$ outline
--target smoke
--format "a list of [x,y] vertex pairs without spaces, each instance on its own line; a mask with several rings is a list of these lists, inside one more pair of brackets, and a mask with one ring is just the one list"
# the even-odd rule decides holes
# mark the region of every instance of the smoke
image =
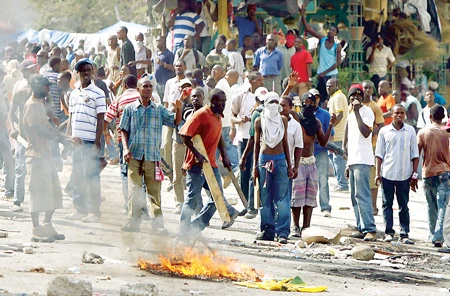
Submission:
[[6,27],[15,31],[26,30],[32,27],[34,17],[35,17],[32,7],[29,2],[29,0],[2,0],[0,1],[2,9],[0,13],[0,33],[4,33],[1,27]]

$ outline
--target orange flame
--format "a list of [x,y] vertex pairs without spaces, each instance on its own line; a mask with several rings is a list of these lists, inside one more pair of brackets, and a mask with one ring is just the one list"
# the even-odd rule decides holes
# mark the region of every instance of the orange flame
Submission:
[[237,259],[219,256],[214,252],[205,251],[201,252],[195,249],[189,248],[182,252],[174,253],[167,257],[162,254],[158,256],[158,263],[152,263],[143,259],[138,260],[138,265],[141,270],[145,270],[151,272],[161,272],[169,273],[184,277],[189,277],[202,279],[223,280],[228,279],[234,281],[255,281],[260,282],[263,274],[257,271],[253,268],[247,265],[238,263]]

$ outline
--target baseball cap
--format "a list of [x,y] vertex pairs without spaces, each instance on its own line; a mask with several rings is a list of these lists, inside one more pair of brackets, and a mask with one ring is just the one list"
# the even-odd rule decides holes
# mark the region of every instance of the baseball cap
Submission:
[[41,87],[48,86],[52,85],[52,84],[47,78],[42,75],[38,74],[33,74],[35,75],[30,76],[29,80],[29,84],[32,89]]
[[263,87],[260,87],[256,89],[254,94],[258,99],[260,101],[264,101],[265,97],[268,93],[269,92],[267,88]]
[[434,81],[430,81],[429,84],[429,86],[428,84],[430,90],[435,91],[439,88],[439,84],[438,83]]
[[78,56],[84,56],[84,51],[81,49],[77,49],[74,54]]
[[354,94],[361,95],[363,97],[364,97],[364,93],[362,85],[358,84],[352,84],[348,92],[348,97],[349,97]]
[[320,97],[320,94],[318,90],[314,88],[312,88],[309,90],[309,94],[310,93],[314,96],[319,95]]
[[77,71],[79,71],[79,67],[82,65],[87,64],[91,64],[89,65],[93,66],[93,62],[89,59],[87,58],[83,58],[85,59],[80,59],[75,65],[74,69]]
[[192,83],[190,79],[186,78],[185,78],[181,80],[180,79],[179,85],[180,87],[186,84],[188,84],[192,86]]
[[25,60],[20,63],[19,68],[21,71],[31,69],[37,66],[37,65],[32,62],[29,60]]
[[314,94],[310,91],[305,93],[301,96],[300,101],[301,103],[307,100],[308,99],[312,100],[314,103],[316,100],[316,98]]

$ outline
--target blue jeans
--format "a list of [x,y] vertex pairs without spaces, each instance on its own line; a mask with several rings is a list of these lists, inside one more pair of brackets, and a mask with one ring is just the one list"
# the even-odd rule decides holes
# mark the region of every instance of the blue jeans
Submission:
[[94,147],[94,142],[87,141],[83,141],[83,144],[75,148],[73,154],[73,171],[72,173],[74,178],[73,201],[76,210],[80,213],[85,214],[92,213],[98,216],[100,215],[101,194],[100,183],[100,157],[98,151]]
[[[345,176],[346,161],[342,156],[335,153],[329,155],[331,155],[331,156],[335,174],[337,181],[339,189],[340,188],[348,190],[348,188],[349,184],[347,179]],[[342,147],[342,141],[338,142],[334,142],[337,146]]]
[[316,160],[315,164],[316,164],[318,174],[319,190],[319,200],[321,211],[331,211],[332,208],[329,203],[330,198],[329,193],[328,176],[329,160],[327,151],[323,151],[316,155],[315,156]]
[[[180,236],[188,237],[191,228],[196,232],[202,231],[206,226],[216,211],[216,207],[204,175],[200,166],[195,165],[189,170],[188,170],[186,175],[187,195],[184,201],[181,213],[180,222]],[[201,201],[201,191],[203,187],[205,189],[209,198],[208,202],[203,207],[191,223],[191,218],[197,206]],[[217,168],[213,168],[213,171],[219,186],[223,192],[220,174]],[[237,211],[224,199],[224,201],[230,216],[234,215]]]
[[429,224],[430,238],[432,242],[439,241],[443,242],[443,224],[447,205],[450,194],[450,186],[449,182],[450,174],[448,171],[440,175],[427,178],[424,178],[424,190],[428,206],[428,214]]
[[397,198],[397,202],[399,206],[399,219],[401,228],[400,231],[400,237],[407,237],[410,230],[410,218],[408,205],[409,199],[410,181],[409,179],[402,181],[393,181],[383,178],[382,179],[382,201],[383,215],[385,223],[385,233],[387,234],[394,235],[395,233],[393,226],[393,214],[392,205],[393,207],[394,193]]
[[[259,160],[259,174],[260,194],[262,207],[260,209],[261,221],[260,230],[264,232],[264,239],[273,240],[276,234],[280,237],[288,237],[290,232],[290,199],[287,194],[289,185],[289,179],[287,173],[287,165],[284,154],[274,155],[267,155],[261,154]],[[273,171],[269,172],[265,166],[269,161],[273,161]]]
[[124,198],[125,202],[125,206],[127,209],[128,195],[128,188],[127,171],[128,167],[127,163],[123,160],[123,146],[122,142],[118,142],[119,152],[119,165],[121,178],[122,184],[122,191]]
[[20,143],[16,143],[15,156],[15,170],[14,193],[14,197],[13,201],[17,206],[24,202],[25,190],[25,178],[27,174],[26,163],[25,152],[26,148],[22,145]]
[[15,168],[14,160],[11,151],[11,146],[9,140],[8,132],[4,128],[0,128],[0,148],[1,158],[3,162],[3,167],[5,175],[5,195],[9,197],[14,195]]
[[[226,146],[226,151],[227,155],[230,160],[232,169],[233,171],[238,167],[239,161],[237,148],[236,146],[232,144],[232,141],[229,135],[231,127],[223,127],[222,130],[222,136]],[[218,160],[217,163],[219,167],[219,171],[221,176],[225,176],[229,173],[227,169],[223,166],[222,161]],[[216,154],[216,159],[219,159],[220,154],[218,148]]]
[[[254,212],[257,210],[254,207],[254,188],[252,176],[253,156],[253,151],[248,154],[246,163],[245,167],[245,171],[240,171],[240,182],[241,188],[247,200],[248,204],[248,210]],[[243,141],[239,143],[239,159],[240,159],[244,151],[248,141],[248,139],[243,139]]]
[[362,164],[349,165],[350,184],[351,196],[352,206],[353,204],[356,219],[357,227],[360,232],[367,233],[371,233],[376,232],[376,227],[373,214],[373,210],[372,203],[370,185],[370,171],[371,165]]

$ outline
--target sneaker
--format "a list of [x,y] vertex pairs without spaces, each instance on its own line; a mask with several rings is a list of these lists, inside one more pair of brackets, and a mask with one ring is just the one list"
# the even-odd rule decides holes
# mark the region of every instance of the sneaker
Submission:
[[336,185],[333,189],[334,192],[348,192],[349,190],[348,188],[344,188],[337,186]]
[[274,238],[273,237],[269,238],[266,234],[265,231],[260,231],[262,232],[258,232],[255,239],[257,240],[270,241],[274,241]]
[[174,210],[171,212],[174,214],[181,214],[182,206],[182,204],[176,204],[176,206]]
[[384,242],[392,242],[393,238],[393,235],[389,234],[386,234],[384,240]]
[[222,227],[222,229],[226,229],[230,227],[234,224],[235,220],[239,215],[239,212],[235,210],[234,214],[230,217],[230,221],[228,222],[223,222],[221,229]]
[[283,236],[279,236],[278,239],[277,239],[280,244],[287,244],[288,242],[288,241],[287,237]]
[[448,247],[444,247],[436,251],[442,253],[450,254],[450,248]]
[[98,223],[99,221],[99,217],[92,213],[89,213],[88,215],[83,218],[82,217],[82,222],[87,223]]
[[403,237],[405,238],[401,238],[401,242],[404,244],[413,245],[415,244],[414,241],[413,241],[407,237]]
[[227,175],[222,177],[223,179],[223,189],[227,188],[231,183],[232,180],[230,175],[229,174]]
[[20,205],[13,204],[13,205],[9,207],[10,211],[15,212],[23,212],[23,208],[21,207],[20,206]]
[[365,234],[361,232],[357,231],[359,232],[354,232],[350,234],[350,237],[353,238],[363,239],[365,238]]
[[56,240],[65,240],[65,235],[63,234],[58,233],[53,227],[51,223],[45,223],[43,226],[46,231],[48,235]]
[[258,214],[257,210],[253,211],[250,211],[245,214],[244,218],[249,219],[254,219],[257,215]]
[[125,232],[140,232],[140,226],[138,224],[134,223],[127,223],[125,226],[121,227],[121,230]]
[[239,217],[245,216],[247,213],[248,212],[247,209],[243,209],[243,210],[239,212]]
[[328,217],[327,218],[331,217],[331,212],[327,210],[326,210],[322,212],[324,217]]
[[81,213],[75,212],[74,213],[66,215],[66,219],[71,220],[75,220],[80,221],[84,218],[88,216],[86,215]]
[[434,248],[435,247],[441,248],[443,245],[441,241],[438,240],[433,243],[434,244]]
[[364,241],[376,241],[377,237],[375,232],[368,232],[370,233],[366,233],[366,235],[364,237]]
[[299,227],[294,227],[294,228],[291,232],[289,236],[289,238],[301,238],[301,228]]
[[33,235],[31,239],[32,242],[38,242],[49,243],[54,242],[55,239],[48,234],[45,228],[41,225],[38,226],[33,228],[32,233]]
[[235,198],[227,198],[227,202],[231,205],[236,205],[238,204],[238,200]]

